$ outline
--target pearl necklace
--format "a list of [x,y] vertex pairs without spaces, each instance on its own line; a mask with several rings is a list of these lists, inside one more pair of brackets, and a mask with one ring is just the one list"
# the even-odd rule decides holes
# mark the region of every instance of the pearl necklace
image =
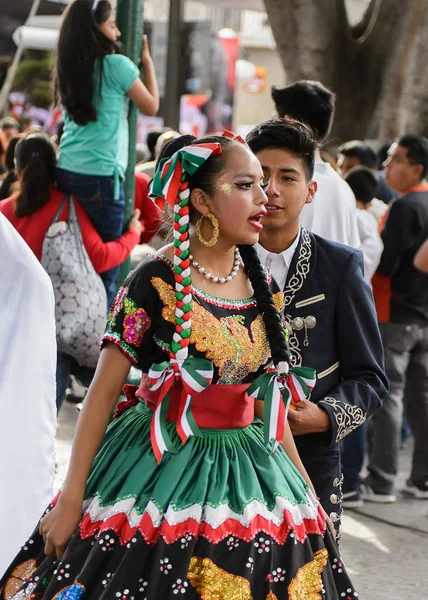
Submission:
[[235,256],[234,265],[229,275],[225,277],[220,277],[214,276],[209,272],[202,266],[194,258],[190,253],[189,257],[190,261],[192,267],[196,268],[206,279],[210,280],[215,283],[219,283],[223,284],[227,282],[232,280],[237,274],[240,268],[242,261],[238,248],[235,248]]

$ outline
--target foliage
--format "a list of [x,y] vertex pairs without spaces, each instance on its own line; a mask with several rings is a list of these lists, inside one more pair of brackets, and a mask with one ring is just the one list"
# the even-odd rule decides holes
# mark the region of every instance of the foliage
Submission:
[[52,62],[52,56],[50,52],[40,51],[27,51],[24,55],[23,59],[17,69],[14,81],[13,90],[24,93],[31,104],[39,108],[48,108],[52,103],[52,84],[51,80]]

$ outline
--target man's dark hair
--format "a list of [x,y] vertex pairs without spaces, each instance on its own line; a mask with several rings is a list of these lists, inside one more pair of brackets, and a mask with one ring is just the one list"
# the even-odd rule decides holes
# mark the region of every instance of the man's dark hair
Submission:
[[325,141],[331,129],[334,114],[335,102],[335,94],[329,90],[319,82],[302,80],[281,88],[272,87],[271,94],[279,117],[283,117],[288,116],[299,121],[303,122],[313,129],[318,142]]
[[344,179],[352,189],[356,199],[366,205],[370,203],[373,199],[375,197],[378,186],[378,175],[374,170],[364,166],[357,166],[349,170]]
[[315,154],[317,146],[317,142],[311,129],[303,123],[284,119],[277,119],[264,122],[252,129],[246,137],[246,142],[254,154],[266,149],[279,149],[289,152],[303,161],[306,181],[311,181],[314,172]]
[[425,137],[411,134],[407,134],[398,138],[397,143],[400,146],[406,148],[407,152],[407,157],[410,163],[422,165],[423,169],[421,180],[426,177],[428,170],[428,141]]
[[353,157],[357,158],[360,162],[362,166],[368,167],[370,169],[376,169],[377,165],[377,156],[374,150],[367,144],[359,140],[353,140],[345,143],[340,146],[337,153],[344,155],[342,156],[353,158]]

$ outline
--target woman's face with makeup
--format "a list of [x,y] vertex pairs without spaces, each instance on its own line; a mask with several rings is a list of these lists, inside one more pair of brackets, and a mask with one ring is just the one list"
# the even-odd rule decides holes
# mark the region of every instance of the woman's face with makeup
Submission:
[[[214,214],[219,222],[220,239],[232,245],[241,244],[256,244],[262,227],[261,220],[266,213],[265,205],[267,201],[263,188],[263,172],[257,159],[245,145],[236,143],[227,151],[225,167],[216,180],[214,196],[206,198],[206,211]],[[207,239],[211,236],[212,230],[207,229]]]

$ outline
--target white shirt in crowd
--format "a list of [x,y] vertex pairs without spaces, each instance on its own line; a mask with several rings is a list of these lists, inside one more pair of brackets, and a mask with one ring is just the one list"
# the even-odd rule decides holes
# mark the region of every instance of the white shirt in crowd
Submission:
[[368,212],[375,218],[377,223],[379,224],[382,218],[388,210],[388,205],[382,201],[376,198],[374,198],[370,203],[367,209],[367,213]]
[[256,249],[261,262],[271,273],[273,278],[276,282],[281,290],[284,290],[289,269],[296,249],[299,243],[300,237],[300,230],[299,233],[291,246],[281,253],[272,253],[268,251],[259,244],[256,245]]
[[56,375],[55,301],[51,281],[32,251],[5,217],[0,212],[0,304],[2,312],[0,323],[0,479],[2,483],[0,502],[0,574],[4,572],[19,550],[31,534],[52,497],[55,459],[56,407],[55,401]]
[[375,217],[367,210],[357,208],[357,218],[359,234],[361,242],[360,248],[363,253],[364,263],[364,275],[366,280],[370,281],[375,273],[380,261],[383,249],[383,243],[378,232],[378,224]]
[[300,222],[305,228],[314,233],[329,240],[348,245],[356,248],[360,247],[356,213],[356,203],[354,195],[347,183],[339,176],[329,163],[316,160],[315,165],[314,179],[318,184],[318,189],[311,204],[305,205],[300,216]]

